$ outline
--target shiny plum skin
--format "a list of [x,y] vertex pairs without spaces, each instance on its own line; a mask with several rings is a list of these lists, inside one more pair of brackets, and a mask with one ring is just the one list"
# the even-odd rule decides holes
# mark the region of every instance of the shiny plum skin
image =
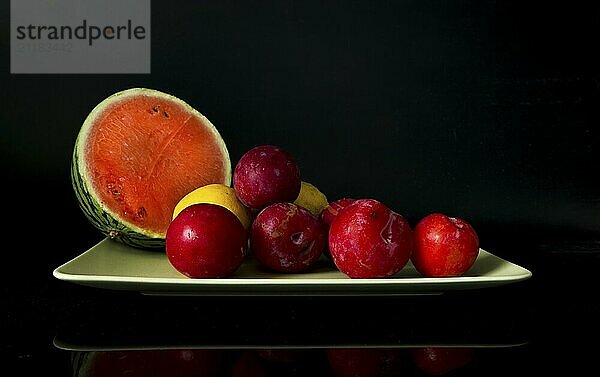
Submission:
[[195,204],[184,209],[171,223],[167,231],[166,240],[166,252],[171,265],[181,273],[192,278],[212,278],[225,277],[233,273],[242,263],[247,252],[248,242],[248,234],[239,220],[233,213],[221,206],[210,204]]
[[279,272],[294,273],[305,271],[314,265],[321,255],[325,245],[326,231],[323,224],[304,208],[292,203],[285,202],[272,204],[261,211],[254,220],[251,230],[250,242],[253,255],[262,266]]
[[276,146],[265,145],[252,148],[241,157],[234,170],[233,185],[236,195],[243,204],[252,209],[262,209],[271,204],[278,202],[292,202],[298,197],[301,187],[301,178],[298,164],[289,153]]
[[401,270],[406,264],[410,258],[413,246],[412,232],[408,221],[402,216],[394,212],[377,200],[371,199],[359,199],[345,209],[335,218],[330,227],[328,237],[329,249],[335,264],[341,272],[352,278],[378,278],[392,276]]
[[414,233],[415,247],[411,259],[416,269],[425,277],[441,277],[462,276],[474,263],[479,253],[479,241],[478,236],[473,227],[466,221],[460,218],[450,217],[440,213],[434,213],[425,217],[415,226]]
[[348,198],[342,198],[329,203],[327,207],[325,207],[321,213],[320,217],[322,222],[328,227],[330,226],[333,221],[342,210],[348,206],[356,201],[356,199]]

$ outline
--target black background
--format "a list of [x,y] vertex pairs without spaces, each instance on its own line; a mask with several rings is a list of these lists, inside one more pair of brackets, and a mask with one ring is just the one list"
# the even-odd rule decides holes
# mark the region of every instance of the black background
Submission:
[[467,219],[480,229],[484,246],[516,233],[521,239],[542,234],[574,234],[593,240],[600,231],[600,193],[593,178],[597,173],[595,148],[599,146],[598,115],[599,94],[597,46],[598,14],[597,6],[569,3],[493,1],[275,1],[246,2],[222,1],[154,1],[152,5],[152,75],[10,75],[8,50],[9,22],[7,5],[2,13],[2,25],[1,146],[9,217],[17,235],[30,234],[26,242],[41,241],[62,246],[52,255],[71,256],[95,242],[96,234],[76,207],[68,176],[72,150],[79,128],[88,112],[109,94],[131,87],[149,87],[172,93],[192,104],[215,124],[228,146],[233,165],[251,146],[276,143],[293,154],[300,163],[303,179],[316,184],[331,200],[345,196],[378,198],[414,223],[434,210]]
[[[331,200],[344,196],[377,198],[408,218],[413,225],[422,217],[434,211],[465,218],[479,231],[482,247],[529,267],[539,279],[531,283],[543,293],[549,280],[556,290],[543,301],[534,311],[542,344],[557,333],[570,340],[587,331],[582,322],[567,320],[576,330],[556,330],[554,322],[578,309],[588,313],[588,303],[571,308],[570,293],[553,279],[573,263],[584,273],[575,281],[591,288],[595,267],[580,255],[597,251],[600,232],[600,190],[597,185],[598,166],[600,85],[598,53],[600,10],[593,2],[492,1],[152,1],[152,75],[11,75],[9,53],[9,1],[4,1],[0,16],[0,160],[3,164],[2,186],[4,279],[0,292],[9,311],[2,324],[8,340],[5,347],[17,367],[31,360],[30,367],[43,368],[37,350],[49,348],[48,338],[87,315],[93,320],[109,317],[118,324],[122,308],[133,322],[165,319],[152,310],[165,302],[81,289],[52,279],[51,271],[104,237],[88,223],[77,206],[69,178],[72,149],[80,126],[90,110],[110,94],[131,87],[149,87],[174,94],[194,106],[214,123],[225,140],[234,164],[245,151],[259,144],[276,144],[286,149],[299,160],[303,179],[317,185]],[[191,304],[191,314],[236,317],[223,308],[257,304],[247,299],[238,301],[217,301],[222,309],[205,312],[203,307],[216,301]],[[325,302],[280,300],[281,309],[300,318]],[[285,330],[273,317],[260,323],[258,328]],[[546,351],[562,356],[560,349],[542,349],[539,360],[546,360]],[[35,347],[27,339],[41,334],[45,339]],[[297,336],[310,326],[295,323]],[[403,302],[389,301],[389,308],[403,308]],[[134,310],[141,307],[155,314],[148,317]],[[559,259],[556,252],[574,255],[575,259]],[[510,300],[515,291],[508,290],[501,298]],[[101,306],[110,313],[95,314]],[[560,260],[545,265],[544,258]],[[490,303],[489,312],[500,309]]]

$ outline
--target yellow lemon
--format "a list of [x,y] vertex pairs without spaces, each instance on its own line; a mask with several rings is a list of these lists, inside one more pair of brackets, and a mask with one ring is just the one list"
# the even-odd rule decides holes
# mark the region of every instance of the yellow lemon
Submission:
[[313,185],[307,182],[301,181],[301,189],[298,198],[294,202],[294,203],[307,209],[316,217],[319,217],[323,209],[328,205],[328,201],[325,195],[317,188]]
[[229,210],[236,215],[246,229],[248,229],[252,221],[251,211],[241,203],[237,197],[233,188],[223,184],[210,184],[196,189],[186,195],[179,201],[174,210],[173,219],[185,208],[194,204],[205,203],[219,205]]

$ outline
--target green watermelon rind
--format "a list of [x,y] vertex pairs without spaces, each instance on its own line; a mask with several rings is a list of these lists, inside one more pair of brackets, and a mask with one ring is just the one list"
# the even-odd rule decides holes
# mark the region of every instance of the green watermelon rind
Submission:
[[164,247],[165,243],[165,238],[158,236],[146,235],[143,230],[131,227],[127,227],[122,221],[117,220],[116,216],[112,215],[110,211],[103,206],[91,195],[87,185],[79,172],[77,168],[78,164],[77,149],[75,149],[73,156],[73,162],[71,168],[71,179],[73,188],[80,207],[85,216],[91,224],[109,238],[114,239],[132,247],[148,249],[158,249]]
[[176,97],[156,90],[143,88],[132,88],[114,94],[104,100],[95,107],[86,118],[77,137],[73,153],[71,168],[71,182],[80,208],[90,223],[108,237],[133,247],[144,249],[162,249],[165,245],[165,236],[135,226],[111,211],[97,199],[97,197],[86,183],[91,181],[86,167],[82,161],[82,155],[89,130],[97,116],[109,105],[115,100],[126,96],[147,95],[161,97],[182,105],[191,113],[201,119],[202,123],[210,129],[219,143],[225,159],[226,172],[224,184],[230,185],[232,174],[231,164],[229,154],[225,144],[216,127],[205,117],[187,103]]

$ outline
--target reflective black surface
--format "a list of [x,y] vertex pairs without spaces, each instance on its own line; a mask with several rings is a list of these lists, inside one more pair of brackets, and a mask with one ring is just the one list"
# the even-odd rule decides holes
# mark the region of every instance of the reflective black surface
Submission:
[[[468,361],[447,375],[574,374],[597,370],[595,344],[600,334],[597,272],[600,267],[600,192],[596,184],[600,97],[598,47],[599,8],[594,2],[498,1],[201,1],[152,1],[152,75],[9,75],[9,1],[3,1],[0,16],[0,141],[3,229],[0,295],[0,352],[3,370],[25,375],[75,376],[83,370],[117,376],[126,372],[175,376],[172,365],[189,358],[192,370],[221,375],[262,375],[332,375],[334,371],[327,356],[327,349],[360,349],[375,376],[381,362],[388,374],[424,375],[411,356],[420,347],[454,347],[471,349]],[[103,237],[89,224],[77,206],[69,178],[72,149],[83,119],[98,102],[114,92],[136,86],[151,87],[176,94],[198,108],[215,124],[226,141],[234,164],[251,146],[268,143],[282,145],[300,160],[302,176],[319,187],[333,200],[346,195],[377,198],[408,218],[412,224],[434,210],[468,218],[479,233],[482,248],[533,271],[532,279],[503,287],[420,297],[160,297],[82,287],[52,278],[52,270],[96,243]],[[272,363],[256,350],[302,348],[302,358],[286,363]],[[369,354],[365,348],[385,349],[381,354]]]
[[114,351],[74,352],[70,355],[75,376],[93,375],[98,376],[289,376],[358,376],[449,375],[456,374],[473,375],[484,372],[489,354],[505,355],[516,351],[501,349],[451,346],[447,347],[368,348],[318,348],[304,349],[293,348],[209,349],[190,349],[135,351]]
[[[573,252],[569,255],[550,253],[520,262],[532,269],[534,275],[530,280],[502,287],[450,293],[437,296],[387,297],[162,297],[84,287],[52,279],[38,279],[39,286],[15,285],[10,289],[8,317],[2,323],[5,342],[4,356],[8,364],[23,372],[74,375],[90,368],[96,370],[95,375],[127,375],[126,371],[143,375],[150,367],[156,376],[167,375],[172,365],[183,363],[189,366],[175,369],[186,375],[185,369],[200,370],[207,368],[216,375],[335,375],[328,354],[329,349],[356,349],[359,355],[341,352],[339,363],[358,362],[365,363],[363,375],[427,375],[414,359],[417,348],[468,348],[468,362],[447,374],[452,375],[501,375],[514,372],[534,373],[556,371],[573,372],[587,370],[594,365],[594,348],[586,345],[600,334],[597,319],[600,310],[596,296],[595,275],[599,257],[589,253]],[[258,350],[284,349],[283,356],[291,349],[301,349],[302,358],[284,363],[263,360]],[[390,364],[397,368],[387,374],[369,374],[369,368],[388,368]],[[239,371],[245,368],[257,368],[266,374]],[[206,355],[218,355],[219,365],[213,365],[214,357]],[[431,360],[421,354],[420,359]]]

